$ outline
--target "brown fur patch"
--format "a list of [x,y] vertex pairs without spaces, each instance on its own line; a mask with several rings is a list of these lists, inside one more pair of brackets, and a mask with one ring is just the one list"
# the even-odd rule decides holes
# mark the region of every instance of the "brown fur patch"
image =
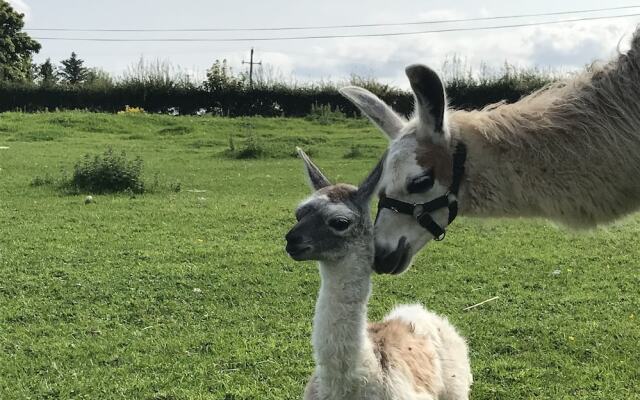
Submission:
[[373,344],[374,350],[383,372],[387,373],[391,370],[399,370],[404,374],[412,378],[415,390],[419,392],[425,392],[436,395],[437,377],[435,369],[436,350],[431,342],[423,336],[416,335],[412,325],[398,319],[393,319],[384,322],[376,323],[370,323],[368,329],[369,336]]
[[416,149],[416,160],[418,164],[426,170],[432,169],[434,178],[442,184],[447,186],[452,183],[453,167],[453,161],[449,150],[443,146],[430,143],[419,142],[418,146]]
[[318,192],[327,196],[331,202],[336,203],[342,203],[348,200],[357,190],[354,186],[346,184],[337,184],[322,189]]

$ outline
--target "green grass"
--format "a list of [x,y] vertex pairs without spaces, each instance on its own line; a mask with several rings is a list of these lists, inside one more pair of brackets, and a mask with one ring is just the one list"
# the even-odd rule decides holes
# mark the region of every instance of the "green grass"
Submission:
[[[292,156],[295,145],[314,148],[314,158],[331,178],[354,183],[365,175],[386,142],[365,120],[347,120],[329,126],[301,119],[174,117],[145,115],[113,115],[67,112],[46,114],[0,113],[0,147],[0,183],[0,399],[298,399],[313,366],[310,342],[311,320],[319,278],[314,263],[297,264],[285,256],[283,236],[294,222],[293,208],[308,192],[300,162]],[[635,216],[605,230],[579,235],[536,220],[478,220],[461,218],[451,227],[446,242],[430,244],[407,274],[399,277],[376,276],[370,310],[371,319],[381,318],[395,303],[419,301],[448,317],[469,340],[474,376],[473,399],[640,399],[640,234],[640,218]],[[109,146],[143,158],[145,182],[160,181],[148,194],[94,196],[96,203],[84,205],[84,194],[67,195],[46,182],[68,171],[84,154],[103,152]],[[248,135],[258,136],[266,151],[264,158],[239,160],[228,156],[230,135],[239,149]],[[359,158],[344,158],[353,145],[366,150]],[[467,312],[463,308],[495,296],[499,299]],[[35,177],[43,177],[42,185],[32,185]],[[179,181],[181,192],[169,189]]]

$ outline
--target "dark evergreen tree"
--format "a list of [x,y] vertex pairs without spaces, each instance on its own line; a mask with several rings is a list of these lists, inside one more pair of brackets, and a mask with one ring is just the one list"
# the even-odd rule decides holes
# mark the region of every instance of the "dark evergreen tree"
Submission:
[[52,64],[50,59],[47,59],[44,63],[39,66],[38,71],[38,79],[41,86],[46,87],[50,87],[56,85],[58,82],[58,73],[56,67]]
[[63,79],[63,81],[71,85],[77,85],[83,83],[87,79],[88,73],[88,69],[84,65],[84,60],[78,58],[76,53],[72,51],[71,58],[61,61],[62,67],[60,73]]

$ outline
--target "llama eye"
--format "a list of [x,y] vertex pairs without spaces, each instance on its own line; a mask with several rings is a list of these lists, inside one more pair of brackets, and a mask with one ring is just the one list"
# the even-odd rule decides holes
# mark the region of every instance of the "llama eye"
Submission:
[[337,231],[342,231],[346,230],[349,226],[350,225],[350,221],[345,218],[336,218],[329,221],[329,226]]
[[426,191],[430,189],[433,185],[433,179],[430,172],[426,174],[418,177],[411,180],[407,185],[407,189],[409,193],[421,193]]

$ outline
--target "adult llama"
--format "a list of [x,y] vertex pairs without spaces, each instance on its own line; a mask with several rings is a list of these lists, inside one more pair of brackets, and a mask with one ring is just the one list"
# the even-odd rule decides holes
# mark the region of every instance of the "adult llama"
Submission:
[[448,110],[444,86],[435,72],[424,65],[412,65],[405,69],[415,96],[415,116],[407,122],[372,93],[358,87],[346,87],[340,91],[349,99],[385,133],[390,142],[379,191],[379,208],[375,226],[375,267],[377,272],[397,274],[406,270],[417,252],[433,239],[443,239],[446,228],[459,212],[464,215],[482,217],[542,217],[579,229],[590,228],[616,220],[637,210],[640,204],[640,28],[633,35],[630,51],[605,64],[592,66],[575,78],[548,86],[512,104],[499,103],[476,111]]

